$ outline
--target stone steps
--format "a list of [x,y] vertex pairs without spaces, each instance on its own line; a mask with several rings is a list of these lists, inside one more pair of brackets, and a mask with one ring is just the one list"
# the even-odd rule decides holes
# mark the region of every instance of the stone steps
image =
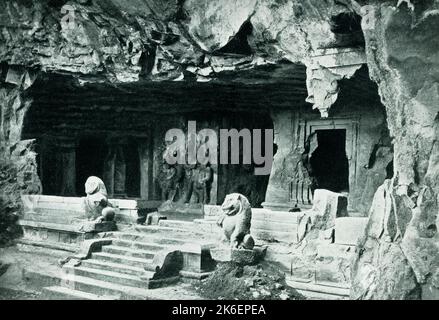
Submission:
[[191,231],[194,230],[195,225],[194,225],[193,221],[186,221],[174,220],[164,219],[159,221],[159,226],[169,228],[183,230],[187,230]]
[[52,300],[113,300],[118,297],[112,296],[101,296],[94,294],[86,292],[76,290],[60,286],[52,286],[43,288],[43,292],[44,292],[46,296]]
[[170,234],[166,237],[162,235],[158,234],[137,233],[133,232],[121,232],[119,233],[109,233],[109,237],[110,236],[119,240],[134,242],[138,242],[143,244],[147,244],[154,243],[154,245],[161,245],[165,246],[170,245],[184,245],[187,241],[183,239],[179,238],[178,239],[170,237]]
[[141,233],[145,233],[150,235],[152,234],[156,234],[166,236],[172,235],[173,238],[182,239],[187,239],[188,237],[195,238],[200,235],[203,235],[203,233],[196,230],[192,230],[183,228],[179,228],[159,226],[147,226],[137,225],[133,227],[135,231]]
[[143,273],[145,271],[144,268],[136,267],[124,264],[118,263],[114,263],[107,261],[100,260],[94,259],[86,259],[88,260],[83,260],[81,266],[88,267],[86,268],[91,268],[116,272],[129,275],[139,275]]
[[152,259],[148,259],[131,257],[123,255],[112,254],[105,252],[94,252],[96,253],[92,253],[92,258],[97,260],[106,261],[114,263],[124,264],[140,268],[143,268],[148,265],[152,263]]
[[[154,256],[161,251],[166,249],[166,246],[153,243],[137,242],[138,238],[133,238],[136,240],[122,240],[117,237],[113,238],[108,238],[113,243],[108,245],[103,246],[100,252],[93,252],[90,259],[83,260],[80,265],[75,267],[68,264],[64,266],[65,280],[60,282],[69,289],[94,294],[99,296],[104,295],[115,295],[119,294],[122,298],[133,299],[140,299],[146,296],[147,292],[146,290],[160,287],[178,282],[181,277],[177,274],[162,278],[154,279],[156,271],[153,267]],[[115,236],[125,234],[122,232],[112,232]]]
[[252,220],[251,225],[251,229],[255,229],[262,230],[278,232],[292,232],[296,233],[297,231],[297,224],[295,224],[284,222],[269,221],[261,220]]
[[295,289],[300,293],[309,299],[318,300],[345,300],[349,299],[350,292],[349,288],[337,287],[334,285],[323,284],[319,283],[305,282],[296,281],[286,276],[286,284]]
[[299,215],[298,213],[282,211],[273,211],[265,209],[253,208],[252,211],[252,220],[258,220],[276,222],[293,224],[297,224],[298,223]]
[[[65,270],[74,274],[73,280],[78,276],[80,276],[108,282],[116,284],[126,285],[141,288],[148,288],[148,282],[147,280],[152,278],[154,273],[152,272],[143,271],[137,275],[130,275],[113,271],[97,269],[87,267],[83,266],[75,267],[66,266]],[[139,278],[141,274],[143,279]]]
[[119,247],[124,247],[137,249],[149,251],[157,251],[161,250],[165,248],[165,245],[154,244],[141,242],[125,241],[127,240],[114,239],[113,241],[112,239],[112,244]]
[[122,246],[122,247],[114,245],[109,245],[102,248],[102,252],[104,252],[116,255],[123,255],[127,257],[130,257],[146,259],[153,259],[153,258],[156,253],[157,252],[151,251],[150,251],[134,248],[136,249],[130,249],[132,248]]
[[291,231],[278,231],[252,228],[251,230],[251,234],[257,239],[266,241],[271,242],[276,242],[293,243],[297,242],[297,235],[295,232]]
[[148,289],[135,287],[113,283],[106,281],[91,278],[77,275],[74,276],[74,281],[69,282],[69,288],[72,289],[85,292],[90,293],[101,296],[117,296],[123,299],[144,299],[144,297],[148,295]]

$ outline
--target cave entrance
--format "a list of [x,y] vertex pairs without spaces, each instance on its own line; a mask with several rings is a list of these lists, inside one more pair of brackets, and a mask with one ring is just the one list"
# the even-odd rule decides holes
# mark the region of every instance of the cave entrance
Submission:
[[102,177],[103,172],[103,168],[105,157],[106,151],[105,144],[105,140],[97,137],[90,136],[88,137],[84,137],[80,139],[78,145],[76,153],[76,189],[78,194],[84,194],[84,184],[88,177],[93,176]]
[[349,164],[346,152],[346,129],[328,129],[326,130],[316,130],[315,132],[318,146],[312,154],[310,158],[310,165],[312,169],[312,175],[314,179],[314,184],[313,188],[326,189],[335,192],[349,192]]
[[119,198],[140,198],[140,167],[136,139],[125,138],[116,140],[97,136],[87,136],[79,139],[78,145],[76,149],[76,189],[80,195],[84,193],[84,185],[88,177],[95,176],[102,178],[106,185],[109,196]]

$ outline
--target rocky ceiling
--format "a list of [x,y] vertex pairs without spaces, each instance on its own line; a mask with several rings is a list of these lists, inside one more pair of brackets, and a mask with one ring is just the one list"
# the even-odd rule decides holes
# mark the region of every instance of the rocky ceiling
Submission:
[[224,0],[220,1],[178,0],[102,0],[98,1],[84,0],[71,1],[53,0],[7,0],[0,2],[0,60],[13,65],[36,67],[46,72],[67,73],[74,75],[82,81],[92,81],[131,82],[143,79],[154,80],[173,80],[194,79],[204,81],[230,76],[230,72],[252,69],[256,66],[268,66],[285,61],[307,64],[310,53],[313,49],[346,46],[360,46],[364,44],[359,18],[348,1],[328,1],[314,0],[298,1],[276,0]]

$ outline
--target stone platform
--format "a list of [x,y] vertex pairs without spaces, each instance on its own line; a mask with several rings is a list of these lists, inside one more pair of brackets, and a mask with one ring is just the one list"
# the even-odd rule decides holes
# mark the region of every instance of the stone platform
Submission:
[[[180,281],[198,281],[208,276],[214,269],[217,261],[224,261],[218,258],[216,249],[222,234],[221,228],[216,225],[216,220],[221,213],[220,206],[202,206],[202,211],[174,212],[174,219],[158,219],[155,225],[139,225],[139,213],[131,200],[119,200],[117,204],[123,213],[118,213],[117,231],[100,228],[91,233],[78,229],[76,224],[82,217],[79,210],[80,198],[47,197],[41,196],[31,210],[27,210],[24,219],[20,221],[25,233],[22,243],[76,252],[76,259],[80,248],[96,241],[98,245],[89,247],[76,264],[66,264],[62,270],[75,279],[74,287],[62,277],[58,281],[47,286],[47,291],[60,294],[69,292],[73,295],[96,297],[121,297],[136,298],[140,297],[133,288],[151,289],[171,285]],[[332,298],[346,298],[349,291],[349,263],[356,249],[355,243],[367,223],[367,218],[327,216],[319,221],[327,221],[334,225],[333,237],[328,239],[322,238],[322,242],[317,248],[317,262],[298,264],[292,262],[294,247],[301,246],[298,236],[299,223],[306,212],[289,212],[252,209],[251,232],[255,239],[257,246],[265,246],[264,259],[279,265],[291,283],[296,284],[305,292],[305,287],[310,287],[308,296],[316,298],[320,296],[331,297],[331,292],[335,292]],[[185,219],[195,212],[195,219]]]

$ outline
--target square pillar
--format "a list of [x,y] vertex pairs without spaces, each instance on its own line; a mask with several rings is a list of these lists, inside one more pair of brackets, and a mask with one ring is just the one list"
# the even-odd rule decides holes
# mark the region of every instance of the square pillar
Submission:
[[59,138],[57,141],[57,149],[59,150],[58,159],[58,163],[59,169],[58,173],[60,174],[59,178],[60,196],[77,196],[76,189],[76,140],[68,138]]

